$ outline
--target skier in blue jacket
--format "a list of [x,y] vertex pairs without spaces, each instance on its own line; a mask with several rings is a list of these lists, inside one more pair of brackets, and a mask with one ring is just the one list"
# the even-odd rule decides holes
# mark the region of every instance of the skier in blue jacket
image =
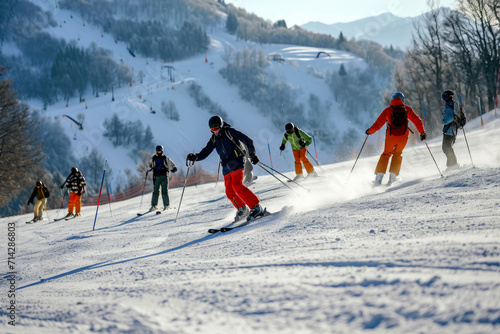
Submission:
[[443,136],[442,149],[447,158],[447,168],[450,169],[458,168],[457,159],[452,146],[454,145],[458,129],[464,126],[466,122],[466,119],[464,114],[462,105],[459,106],[460,116],[455,111],[454,92],[448,89],[442,92],[442,98],[445,102],[442,121],[443,125]]

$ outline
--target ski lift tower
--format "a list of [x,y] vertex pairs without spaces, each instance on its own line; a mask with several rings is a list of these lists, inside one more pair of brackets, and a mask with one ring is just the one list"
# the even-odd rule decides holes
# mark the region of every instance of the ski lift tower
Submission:
[[170,82],[174,82],[173,76],[173,72],[172,72],[174,69],[175,68],[171,65],[162,65],[162,69],[165,68],[167,69],[169,77]]

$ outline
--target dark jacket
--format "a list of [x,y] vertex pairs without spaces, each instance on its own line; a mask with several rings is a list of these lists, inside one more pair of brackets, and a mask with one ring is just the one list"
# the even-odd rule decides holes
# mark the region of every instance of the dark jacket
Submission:
[[86,182],[81,171],[79,171],[75,174],[71,174],[66,182],[66,187],[70,189],[70,192],[83,194],[85,191]]
[[32,204],[35,197],[36,195],[38,201],[44,198],[48,198],[50,195],[49,191],[48,190],[44,184],[41,184],[43,185],[39,188],[35,187],[29,199],[28,204]]
[[211,154],[214,149],[216,150],[220,157],[222,168],[223,166],[223,175],[226,175],[233,171],[244,168],[244,157],[246,153],[243,146],[241,144],[243,143],[248,149],[250,157],[255,154],[255,150],[252,139],[241,132],[231,127],[229,123],[224,123],[224,124],[217,136],[213,134],[205,147],[197,155],[197,161],[203,160]]
[[169,158],[163,154],[159,155],[159,156],[156,154],[152,156],[151,161],[149,166],[153,171],[153,175],[155,176],[168,175],[170,171],[174,172],[178,169],[177,168],[174,162]]
[[442,118],[443,130],[443,134],[451,136],[456,136],[457,134],[458,124],[457,120],[458,116],[455,112],[454,102],[453,100],[445,102]]

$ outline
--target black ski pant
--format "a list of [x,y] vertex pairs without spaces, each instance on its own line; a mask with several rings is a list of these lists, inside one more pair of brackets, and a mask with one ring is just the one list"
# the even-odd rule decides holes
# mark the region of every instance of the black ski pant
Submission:
[[457,159],[454,151],[452,147],[454,145],[456,138],[456,136],[452,136],[444,134],[443,136],[442,149],[445,154],[447,158],[447,162],[446,166],[448,167],[452,167],[457,165]]

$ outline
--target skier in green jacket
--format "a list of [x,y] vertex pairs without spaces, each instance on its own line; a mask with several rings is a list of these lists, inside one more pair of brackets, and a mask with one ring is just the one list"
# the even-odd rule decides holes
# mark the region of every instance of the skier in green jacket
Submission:
[[309,176],[317,176],[313,166],[308,159],[306,155],[307,153],[307,148],[312,142],[312,137],[296,126],[292,123],[288,123],[284,126],[286,131],[284,135],[280,149],[282,152],[285,148],[286,142],[290,142],[292,149],[295,161],[294,160],[296,176],[293,181],[298,181],[304,178],[303,174],[302,165],[303,164]]

